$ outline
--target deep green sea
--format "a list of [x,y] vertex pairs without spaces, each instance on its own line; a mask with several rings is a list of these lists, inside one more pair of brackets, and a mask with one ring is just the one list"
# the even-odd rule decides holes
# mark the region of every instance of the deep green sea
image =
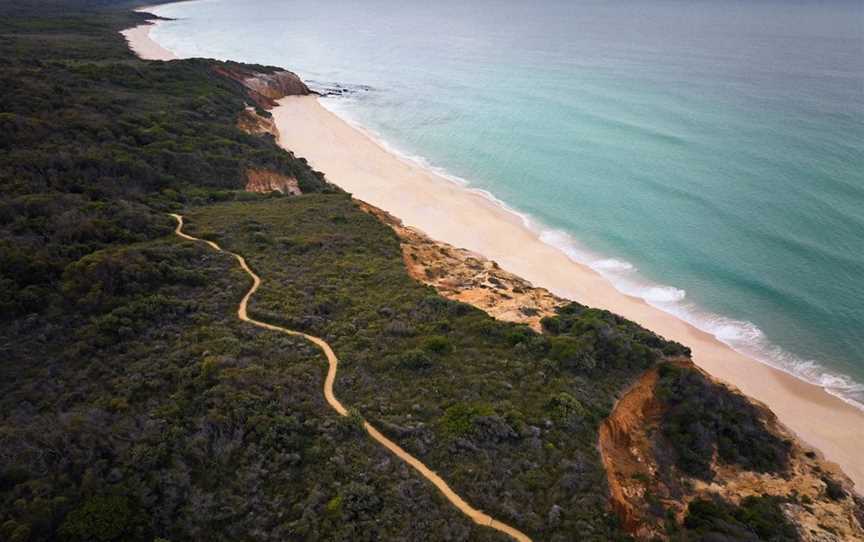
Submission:
[[318,89],[344,88],[344,95],[324,99],[325,106],[368,130],[395,151],[492,196],[524,217],[547,241],[607,276],[620,290],[637,296],[710,332],[734,348],[807,379],[864,408],[864,156],[864,3],[860,0],[760,0],[456,1],[414,2],[391,0],[304,2],[289,0],[201,0],[158,7],[152,11],[178,20],[158,24],[151,36],[181,56],[201,56],[277,65],[292,69]]

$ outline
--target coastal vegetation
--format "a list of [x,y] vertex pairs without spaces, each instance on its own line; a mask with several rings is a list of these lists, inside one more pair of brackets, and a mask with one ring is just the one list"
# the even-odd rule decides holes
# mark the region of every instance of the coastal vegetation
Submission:
[[[660,364],[657,397],[667,405],[662,432],[673,443],[672,462],[683,470],[711,480],[715,465],[706,458],[716,450],[723,461],[758,471],[783,471],[788,445],[770,434],[747,402],[701,376],[666,363],[687,358],[690,350],[609,312],[569,303],[541,321],[544,334],[524,325],[502,322],[467,304],[449,300],[409,276],[395,232],[267,135],[250,135],[237,127],[237,117],[250,103],[248,89],[220,72],[272,72],[272,68],[200,60],[145,62],[132,56],[118,31],[145,18],[106,1],[67,0],[48,3],[0,1],[0,411],[0,540],[505,540],[504,535],[471,522],[416,473],[369,438],[361,426],[364,418],[436,472],[467,502],[539,540],[625,540],[630,537],[608,505],[609,486],[597,445],[599,428],[623,392],[647,370]],[[709,500],[694,502],[674,535],[696,540],[743,532],[770,540],[791,535],[774,497],[733,503]],[[328,408],[321,391],[327,365],[322,353],[308,341],[248,325],[236,319],[237,305],[250,283],[231,256],[175,236],[171,211],[185,214],[188,234],[213,241],[244,257],[265,282],[249,303],[250,317],[323,337],[341,358],[335,392],[353,414],[342,418]],[[297,180],[303,196],[244,193],[248,168],[272,171]],[[849,500],[842,487],[833,483],[832,498]]]
[[251,136],[236,128],[235,119],[248,100],[240,84],[213,71],[223,63],[200,60],[167,63],[138,61],[127,49],[117,30],[141,22],[144,16],[132,12],[99,10],[98,15],[84,11],[86,3],[67,2],[51,4],[3,2],[0,24],[0,67],[4,79],[0,91],[0,171],[4,183],[0,220],[5,234],[0,242],[3,271],[2,315],[11,317],[44,312],[62,302],[59,288],[65,268],[83,256],[113,245],[154,239],[171,231],[171,220],[162,211],[178,203],[202,203],[234,196],[226,191],[243,186],[243,172],[251,167],[279,172],[297,179],[302,190],[309,192],[328,189],[321,175],[311,170],[304,161],[278,148],[272,138]]
[[[447,478],[448,484],[474,506],[533,535],[545,532],[580,533],[587,539],[614,539],[615,521],[606,508],[603,470],[595,448],[597,424],[607,415],[619,389],[663,354],[645,343],[653,334],[611,314],[570,306],[559,326],[578,328],[585,345],[581,353],[595,357],[594,369],[572,365],[552,357],[554,336],[538,335],[524,326],[499,322],[469,305],[445,300],[407,276],[396,235],[372,216],[359,210],[348,195],[325,194],[251,202],[221,203],[186,211],[187,231],[244,256],[251,267],[267,279],[250,303],[250,316],[322,337],[340,354],[340,365],[335,394],[401,446]],[[620,337],[619,348],[607,344]],[[557,316],[549,324],[560,324]]]
[[767,496],[751,496],[746,498],[737,506],[718,499],[698,499],[690,503],[684,525],[690,532],[689,537],[698,539],[755,541],[762,540],[778,542],[796,541],[800,539],[798,534],[781,509],[783,499]]
[[660,425],[663,433],[674,449],[678,468],[689,475],[706,480],[714,478],[712,468],[715,460],[727,464],[734,464],[751,471],[776,473],[784,471],[788,465],[791,443],[765,430],[765,420],[759,409],[744,396],[712,383],[701,372],[665,363],[660,366],[657,396],[665,405],[663,418]]

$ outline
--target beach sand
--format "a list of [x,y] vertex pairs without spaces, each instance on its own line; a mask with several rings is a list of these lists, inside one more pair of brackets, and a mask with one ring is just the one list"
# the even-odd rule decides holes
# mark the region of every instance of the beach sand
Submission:
[[673,316],[649,305],[641,299],[625,295],[593,270],[572,260],[560,250],[541,241],[536,233],[527,228],[519,217],[484,197],[389,152],[362,131],[350,125],[322,106],[316,97],[285,97],[272,112],[279,131],[281,145],[308,160],[313,167],[325,173],[328,179],[360,199],[385,210],[436,239],[477,252],[497,262],[501,267],[561,296],[594,307],[606,309],[630,319],[663,336],[690,346],[697,365],[771,408],[783,424],[842,468],[856,484],[859,494],[864,487],[864,413],[823,390],[736,352],[712,336]]
[[[179,58],[169,50],[164,48],[150,38],[149,34],[154,24],[153,22],[149,22],[120,32],[127,40],[130,48],[136,55],[145,60],[158,60],[169,61]],[[136,11],[147,11],[143,8]]]

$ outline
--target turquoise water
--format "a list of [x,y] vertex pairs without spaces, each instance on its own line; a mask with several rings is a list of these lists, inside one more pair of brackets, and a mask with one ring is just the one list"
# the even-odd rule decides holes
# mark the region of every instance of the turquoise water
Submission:
[[325,100],[327,106],[367,128],[398,151],[493,195],[524,215],[547,241],[597,269],[622,289],[696,324],[739,350],[817,383],[850,401],[864,404],[864,235],[864,2],[837,0],[552,1],[400,2],[395,0],[306,2],[266,0],[203,0],[157,7],[156,13],[179,20],[159,24],[151,35],[180,56],[202,56],[278,65],[292,69],[319,88],[341,85],[355,92]]

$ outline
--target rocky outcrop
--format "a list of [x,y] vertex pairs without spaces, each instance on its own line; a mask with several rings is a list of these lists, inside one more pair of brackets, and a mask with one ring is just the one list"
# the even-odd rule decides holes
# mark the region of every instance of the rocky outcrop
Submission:
[[378,208],[363,202],[358,202],[361,208],[391,227],[400,239],[405,263],[410,275],[420,282],[432,286],[444,297],[467,303],[483,310],[495,318],[505,321],[527,324],[537,331],[541,332],[540,319],[555,314],[555,309],[567,302],[544,289],[535,287],[529,282],[500,268],[496,263],[476,253],[434,240],[419,230],[406,226],[397,218]]
[[279,192],[283,194],[294,195],[302,195],[297,179],[273,171],[253,168],[248,168],[246,172],[247,183],[245,189],[246,191],[260,193]]
[[222,76],[238,82],[246,88],[247,94],[254,103],[264,109],[269,109],[277,105],[276,101],[286,96],[303,95],[308,95],[313,93],[301,79],[295,73],[285,70],[269,72],[255,72],[242,65],[230,63],[214,66],[213,71]]
[[279,71],[272,73],[263,73],[248,77],[243,81],[244,85],[252,91],[274,101],[282,98],[286,96],[303,95],[309,95],[311,92],[307,86],[295,73],[288,71]]
[[[617,402],[612,413],[600,427],[598,445],[606,471],[610,490],[610,504],[627,531],[638,540],[668,539],[664,521],[669,514],[680,524],[686,515],[688,504],[696,499],[718,497],[736,505],[749,496],[776,496],[784,499],[783,512],[797,530],[801,540],[818,541],[864,540],[860,515],[862,503],[854,494],[851,481],[834,465],[826,461],[814,450],[806,446],[780,425],[773,413],[765,406],[754,402],[766,424],[766,429],[791,443],[789,466],[783,473],[756,472],[716,461],[712,467],[716,474],[710,482],[686,476],[668,463],[669,448],[660,429],[664,406],[655,393],[659,370],[655,367],[646,372]],[[698,370],[689,360],[677,360],[679,365]]]
[[344,85],[337,83],[332,83],[326,84],[318,83],[314,92],[322,96],[337,96],[341,97],[353,95],[359,93],[372,92],[373,88],[367,85]]

